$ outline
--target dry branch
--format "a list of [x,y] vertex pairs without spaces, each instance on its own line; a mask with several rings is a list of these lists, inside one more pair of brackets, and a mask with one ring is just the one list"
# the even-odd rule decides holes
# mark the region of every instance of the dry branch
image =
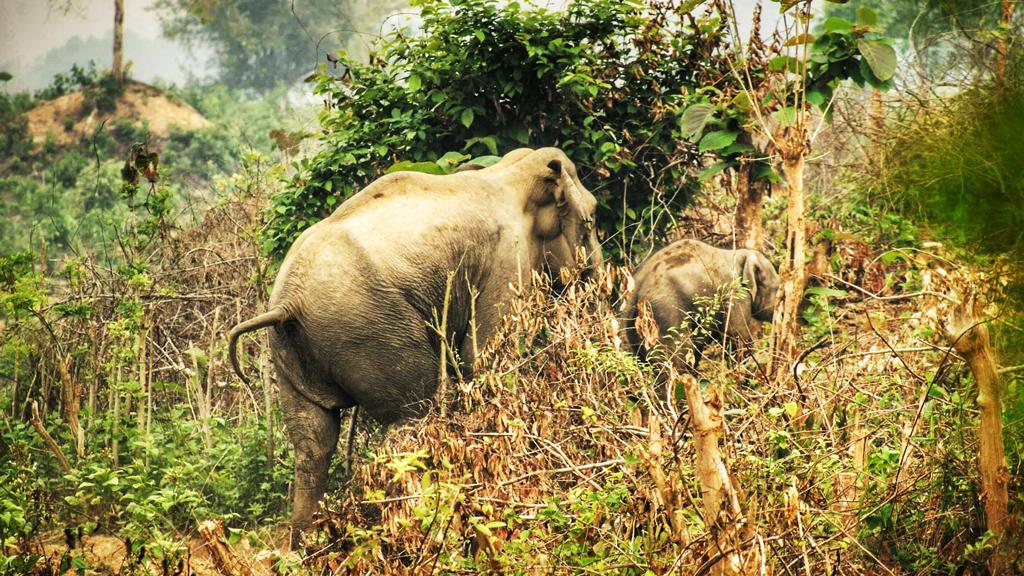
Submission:
[[32,425],[57,459],[64,471],[68,473],[72,471],[69,461],[63,453],[60,447],[50,434],[46,430],[44,424],[40,418],[38,404],[34,399],[31,403],[31,415]]
[[206,520],[199,524],[198,531],[219,573],[228,576],[259,576],[263,571],[255,571],[232,550],[226,539],[224,532],[223,522],[219,520]]
[[[975,380],[978,390],[976,401],[979,409],[979,464],[982,490],[981,495],[984,504],[988,529],[999,538],[1010,528],[1010,518],[1008,514],[1008,493],[1009,473],[1005,457],[1001,417],[1000,382],[981,303],[975,295],[969,292],[960,305],[952,310],[946,326],[946,333],[953,346],[967,361]],[[1004,573],[1008,559],[1006,550],[997,550],[991,560],[991,568],[994,574]]]

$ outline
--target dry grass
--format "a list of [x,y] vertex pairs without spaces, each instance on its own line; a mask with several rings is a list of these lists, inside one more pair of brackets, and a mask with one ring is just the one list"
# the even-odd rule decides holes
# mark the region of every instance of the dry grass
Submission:
[[[503,573],[703,573],[717,556],[716,529],[708,530],[700,517],[700,491],[692,471],[693,454],[685,403],[663,403],[653,373],[622,349],[616,318],[607,303],[623,274],[614,268],[552,300],[542,282],[523,291],[499,334],[481,358],[475,380],[448,385],[447,410],[389,431],[358,465],[349,486],[335,495],[320,523],[324,530],[307,561],[336,570],[393,574],[498,572]],[[840,279],[822,279],[846,293],[823,321],[830,327],[816,342],[808,339],[793,379],[775,386],[721,357],[701,365],[705,384],[726,390],[724,449],[731,472],[743,492],[750,528],[762,536],[771,573],[901,574],[898,556],[916,544],[940,559],[957,563],[965,547],[980,536],[974,505],[977,472],[969,456],[976,445],[969,402],[960,405],[952,393],[969,395],[962,382],[966,372],[941,338],[947,292],[967,282],[941,255],[916,253],[886,269],[895,276],[922,274],[921,288],[909,293],[892,284],[878,295]],[[959,413],[959,423],[944,420]]]

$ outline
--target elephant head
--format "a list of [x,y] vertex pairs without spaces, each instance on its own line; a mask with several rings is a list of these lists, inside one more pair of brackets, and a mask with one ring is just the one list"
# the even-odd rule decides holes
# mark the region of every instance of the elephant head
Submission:
[[557,281],[561,268],[574,269],[577,263],[577,250],[583,251],[587,268],[599,266],[602,259],[601,248],[597,236],[595,222],[597,202],[594,196],[579,180],[575,166],[562,151],[552,148],[539,150],[530,161],[546,163],[532,193],[529,210],[534,210],[533,234],[537,240],[538,255],[545,271]]
[[749,292],[750,298],[751,314],[754,319],[764,322],[771,322],[779,286],[779,277],[773,265],[762,253],[754,250],[745,249],[738,251],[741,260],[743,283]]
[[[640,303],[645,301],[653,316],[661,342],[674,358],[686,358],[688,354],[675,354],[684,350],[693,350],[693,368],[700,362],[703,349],[711,340],[726,336],[745,353],[756,339],[757,321],[771,321],[779,283],[778,275],[769,260],[758,251],[746,249],[733,250],[717,248],[696,240],[682,239],[654,253],[634,271],[636,289],[624,307],[627,335],[634,350],[645,356],[648,348],[637,328],[636,322]],[[707,300],[729,295],[728,307],[711,315],[705,307]],[[694,322],[710,322],[706,330],[693,330]],[[744,289],[733,293],[737,279]]]

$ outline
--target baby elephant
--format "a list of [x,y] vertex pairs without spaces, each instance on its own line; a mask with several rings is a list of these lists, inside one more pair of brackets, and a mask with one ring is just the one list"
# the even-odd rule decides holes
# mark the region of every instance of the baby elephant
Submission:
[[[729,336],[743,353],[749,350],[754,339],[754,320],[771,321],[779,283],[777,272],[769,260],[760,252],[748,249],[729,250],[716,248],[696,240],[684,239],[673,243],[650,256],[634,270],[635,290],[625,305],[625,324],[629,341],[634,350],[643,358],[650,357],[652,340],[658,342],[662,351],[670,355],[677,368],[696,367],[699,363],[703,349],[711,340]],[[645,331],[642,321],[638,327],[638,307],[644,303],[648,305],[658,333],[654,334],[653,326]],[[693,356],[692,365],[687,358],[692,350]]]

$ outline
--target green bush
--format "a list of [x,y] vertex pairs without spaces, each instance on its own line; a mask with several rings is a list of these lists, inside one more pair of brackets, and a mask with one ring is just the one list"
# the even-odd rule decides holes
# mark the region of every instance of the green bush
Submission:
[[230,174],[237,166],[240,155],[240,143],[218,126],[187,131],[174,128],[170,130],[169,137],[162,154],[161,162],[175,171],[176,175],[195,180],[211,180],[211,175],[222,174]]
[[298,163],[298,171],[287,190],[274,198],[264,248],[281,254],[301,231],[398,161],[435,161],[450,150],[473,155],[499,155],[518,147],[561,146],[578,165],[582,180],[600,200],[599,221],[605,238],[621,232],[622,242],[608,251],[628,258],[631,238],[658,236],[672,225],[672,215],[688,202],[696,185],[691,175],[700,162],[695,147],[681,139],[677,117],[694,91],[729,71],[724,59],[725,28],[718,17],[694,18],[681,9],[607,0],[581,0],[570,3],[564,13],[522,8],[516,3],[501,7],[496,0],[419,0],[412,3],[422,11],[422,33],[396,32],[383,39],[365,65],[341,55],[340,72],[322,69],[313,91],[328,103],[320,115],[322,151]]

